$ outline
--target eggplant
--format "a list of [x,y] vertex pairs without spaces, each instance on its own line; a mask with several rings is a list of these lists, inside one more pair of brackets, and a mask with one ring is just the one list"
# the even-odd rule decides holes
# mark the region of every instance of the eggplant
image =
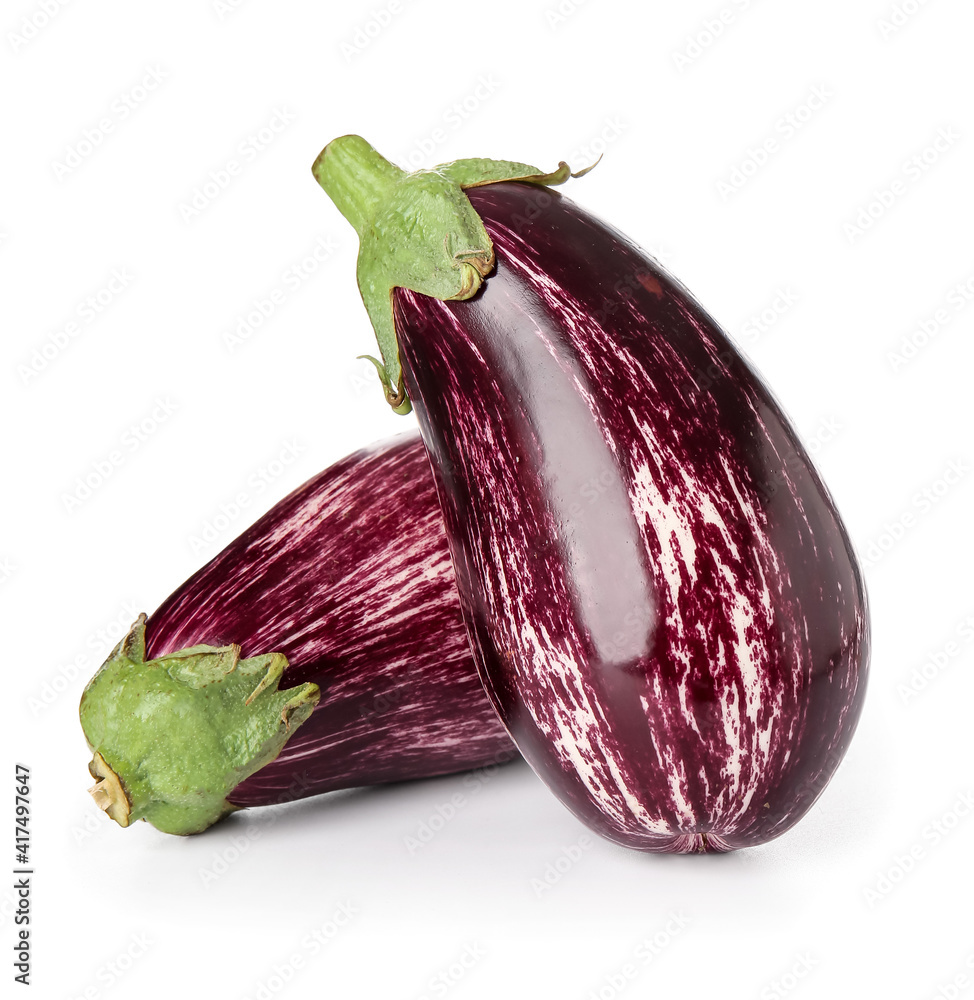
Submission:
[[150,617],[141,617],[85,689],[79,713],[91,751],[95,801],[124,827],[142,817],[166,833],[197,833],[234,809],[294,800],[330,790],[438,775],[511,760],[518,755],[484,692],[469,648],[429,461],[416,431],[357,452],[322,472],[282,500],[170,595]]
[[797,434],[762,379],[686,288],[628,238],[548,187],[568,177],[502,161],[456,161],[428,171],[397,175],[360,136],[330,142],[314,164],[315,177],[361,234],[358,282],[379,339],[385,396],[401,412],[413,406],[431,460],[468,634],[485,688],[523,756],[558,798],[587,826],[615,843],[651,852],[719,852],[762,844],[792,828],[818,798],[847,750],[862,709],[869,658],[869,625],[863,575],[836,507]]

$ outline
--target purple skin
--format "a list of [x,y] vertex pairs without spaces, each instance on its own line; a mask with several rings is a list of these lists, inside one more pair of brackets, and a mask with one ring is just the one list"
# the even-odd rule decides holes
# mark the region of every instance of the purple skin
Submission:
[[276,759],[238,785],[227,798],[237,806],[255,806],[297,799],[335,789],[439,775],[513,759],[518,755],[484,692],[470,652],[428,459],[418,434],[413,432],[358,452],[322,472],[285,498],[172,594],[146,622],[147,656],[155,657],[197,644],[240,644],[243,658],[277,650],[289,659],[280,688],[315,682],[321,689],[321,701]]
[[464,613],[482,680],[525,759],[582,822],[614,842],[645,851],[723,851],[761,844],[785,832],[808,811],[838,766],[857,725],[865,689],[869,634],[863,578],[835,506],[792,427],[760,378],[685,288],[624,236],[549,189],[508,181],[466,191],[494,243],[497,267],[468,301],[441,301],[397,287],[393,301],[405,384],[433,464]]

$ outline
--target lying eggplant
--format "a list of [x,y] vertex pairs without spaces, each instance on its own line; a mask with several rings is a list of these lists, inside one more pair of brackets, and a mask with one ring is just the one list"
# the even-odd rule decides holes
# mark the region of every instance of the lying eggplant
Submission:
[[762,380],[687,290],[627,238],[545,186],[567,179],[567,167],[548,175],[526,165],[469,159],[405,175],[356,135],[330,142],[314,164],[315,177],[361,234],[358,281],[378,336],[386,398],[400,411],[415,407],[434,471],[465,618],[482,680],[523,756],[576,817],[612,841],[646,851],[723,851],[763,843],[792,827],[819,796],[845,752],[860,716],[868,664],[869,633],[863,576],[832,500],[795,432]]
[[147,620],[143,615],[86,688],[81,702],[81,721],[91,750],[95,800],[123,826],[142,817],[166,833],[198,833],[234,808],[288,801],[334,789],[437,775],[513,759],[517,753],[484,693],[469,649],[428,459],[417,433],[358,452],[322,472],[284,499],[175,591]]

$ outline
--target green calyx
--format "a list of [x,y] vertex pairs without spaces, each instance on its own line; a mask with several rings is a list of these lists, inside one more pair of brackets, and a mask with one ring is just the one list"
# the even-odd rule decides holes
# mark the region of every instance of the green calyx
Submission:
[[408,413],[411,407],[404,388],[393,314],[392,289],[399,286],[442,300],[461,300],[473,297],[494,265],[494,249],[485,228],[463,189],[515,179],[541,185],[557,185],[587,172],[591,166],[573,174],[564,161],[550,174],[524,163],[485,159],[463,159],[408,173],[386,160],[359,135],[347,135],[334,139],[321,151],[312,168],[315,178],[360,236],[357,271],[359,289],[376,334],[382,361],[366,356],[376,366],[387,400],[397,413]]
[[240,660],[240,646],[194,646],[146,662],[143,613],[85,688],[80,705],[81,725],[94,756],[89,769],[98,782],[90,790],[97,804],[123,827],[143,818],[163,832],[183,835],[201,832],[235,808],[226,798],[239,783],[275,758],[296,729],[309,717],[321,695],[318,686],[310,683],[279,692],[278,685],[288,660],[278,652]]

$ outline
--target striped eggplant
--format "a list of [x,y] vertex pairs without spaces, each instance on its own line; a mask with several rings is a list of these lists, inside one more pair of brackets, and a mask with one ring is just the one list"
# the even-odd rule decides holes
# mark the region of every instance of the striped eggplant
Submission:
[[197,833],[233,809],[292,800],[334,789],[438,775],[513,759],[517,753],[482,688],[468,645],[429,462],[417,432],[357,452],[325,470],[286,497],[182,585],[147,619],[143,614],[83,692],[81,723],[93,753],[94,799],[123,826],[142,817],[167,833]]
[[644,851],[724,851],[760,844],[786,831],[808,811],[838,766],[857,725],[865,688],[870,637],[863,577],[836,507],[790,423],[756,372],[683,286],[623,235],[547,187],[567,179],[567,167],[546,175],[525,164],[466,159],[408,175],[387,163],[359,136],[330,142],[314,165],[315,176],[361,235],[358,281],[382,350],[380,372],[388,399],[400,412],[414,406],[434,470],[465,620],[483,683],[524,758],[579,820],[614,842]]

